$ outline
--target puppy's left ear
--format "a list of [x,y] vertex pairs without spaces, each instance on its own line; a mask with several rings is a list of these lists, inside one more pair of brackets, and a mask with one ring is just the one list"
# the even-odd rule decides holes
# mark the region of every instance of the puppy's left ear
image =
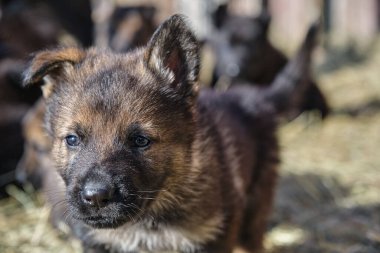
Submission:
[[24,86],[33,85],[41,85],[44,97],[48,97],[51,93],[55,85],[60,82],[60,79],[64,78],[72,68],[75,65],[82,61],[86,57],[86,52],[81,49],[72,47],[73,48],[61,48],[53,50],[42,51],[37,53],[32,59],[29,64],[28,68],[24,71],[23,76],[24,76],[23,81]]
[[189,95],[194,93],[197,89],[197,84],[199,73],[200,65],[199,48],[197,40],[191,30],[186,23],[185,18],[180,15],[174,15],[167,20],[157,29],[149,43],[145,54],[145,58],[148,68],[168,82],[162,85],[167,85],[184,95]]

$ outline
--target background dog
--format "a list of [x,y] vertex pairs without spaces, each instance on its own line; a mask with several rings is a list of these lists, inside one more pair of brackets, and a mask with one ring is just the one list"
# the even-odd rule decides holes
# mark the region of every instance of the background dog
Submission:
[[[216,11],[214,15],[214,22],[216,31],[213,37],[209,38],[215,52],[216,59],[216,63],[212,85],[236,85],[246,82],[252,85],[263,86],[270,84],[280,72],[288,62],[287,57],[272,45],[268,38],[268,35],[271,18],[266,8],[263,8],[261,14],[255,18],[238,16],[229,14],[226,5],[221,5]],[[294,108],[291,114],[286,116],[291,119],[303,112],[315,110],[319,112],[323,119],[329,114],[330,110],[328,102],[311,75],[308,78],[309,84],[305,92],[300,92],[303,96],[298,108]],[[227,84],[222,83],[227,81]]]

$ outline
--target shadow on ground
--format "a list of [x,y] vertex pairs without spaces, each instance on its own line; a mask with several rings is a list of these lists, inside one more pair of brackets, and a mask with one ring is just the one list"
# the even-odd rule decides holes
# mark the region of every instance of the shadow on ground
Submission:
[[322,252],[327,253],[342,252],[359,253],[363,252],[370,253],[375,253],[380,252],[380,204],[358,205],[350,201],[349,197],[350,193],[350,189],[342,185],[337,178],[331,177],[325,177],[308,173],[300,175],[292,174],[286,175],[280,179],[277,191],[274,212],[270,221],[271,226],[268,232],[267,245],[270,253],[302,253],[306,252],[311,253],[318,253]]

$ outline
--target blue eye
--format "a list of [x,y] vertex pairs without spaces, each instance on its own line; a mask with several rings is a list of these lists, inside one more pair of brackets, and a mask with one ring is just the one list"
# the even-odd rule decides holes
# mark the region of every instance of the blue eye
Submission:
[[141,148],[149,146],[150,142],[151,141],[147,138],[143,136],[139,135],[135,137],[134,137],[133,141],[135,146]]
[[66,142],[68,146],[73,146],[71,147],[78,146],[80,143],[80,138],[78,136],[74,135],[69,135],[65,137]]

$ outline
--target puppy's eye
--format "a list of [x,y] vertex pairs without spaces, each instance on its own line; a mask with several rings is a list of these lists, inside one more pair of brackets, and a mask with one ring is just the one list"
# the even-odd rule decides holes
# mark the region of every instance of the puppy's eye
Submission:
[[139,135],[133,138],[133,143],[135,147],[143,148],[149,146],[150,142],[151,141],[147,138],[143,136]]
[[65,137],[66,142],[68,146],[73,146],[71,147],[78,146],[80,143],[80,138],[78,136],[74,135],[69,135]]

